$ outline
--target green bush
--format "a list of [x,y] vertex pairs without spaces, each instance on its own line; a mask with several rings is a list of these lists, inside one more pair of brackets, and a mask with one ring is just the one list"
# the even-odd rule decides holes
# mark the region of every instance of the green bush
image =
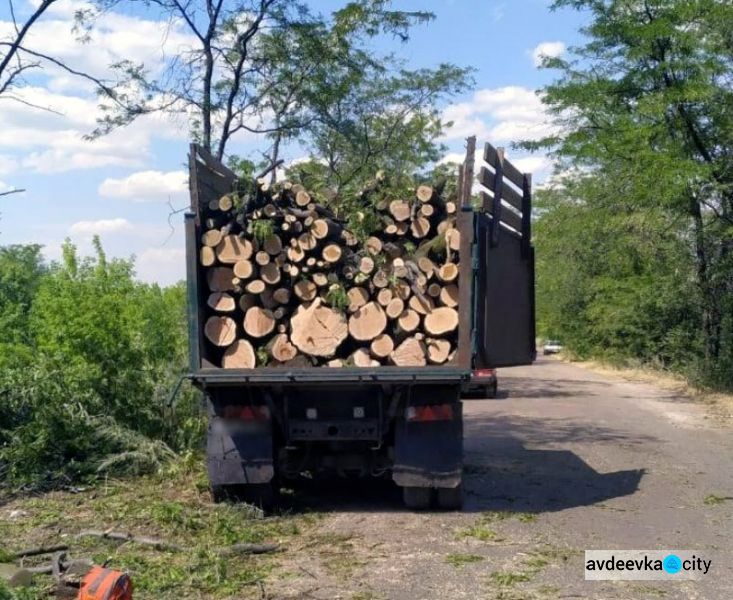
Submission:
[[99,242],[95,239],[96,257],[81,259],[72,244],[65,244],[61,264],[44,265],[37,246],[17,246],[0,249],[0,283],[0,314],[12,316],[0,320],[4,340],[0,361],[0,482],[8,486],[50,485],[94,477],[101,473],[127,474],[154,470],[177,452],[197,446],[203,430],[198,397],[192,390],[184,388],[175,407],[168,408],[168,396],[186,367],[186,335],[185,290],[181,284],[164,289],[135,281],[133,261],[107,260]]

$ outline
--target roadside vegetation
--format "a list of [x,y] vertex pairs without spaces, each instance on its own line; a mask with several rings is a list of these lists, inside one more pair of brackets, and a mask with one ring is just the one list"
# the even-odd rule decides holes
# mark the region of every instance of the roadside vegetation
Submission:
[[570,355],[636,366],[643,364],[680,373],[695,385],[733,390],[733,97],[733,46],[728,25],[733,19],[731,3],[714,0],[639,2],[557,0],[554,7],[574,7],[587,13],[586,43],[572,50],[570,58],[547,59],[544,66],[560,74],[543,92],[544,101],[556,120],[556,133],[539,143],[526,143],[525,147],[551,149],[558,162],[558,176],[538,194],[535,232],[539,331],[548,338],[561,339]]
[[[207,479],[199,460],[183,460],[165,467],[159,474],[138,477],[132,482],[114,479],[98,486],[67,491],[50,492],[40,497],[14,500],[3,507],[4,516],[13,513],[15,517],[0,519],[0,556],[25,548],[67,544],[71,558],[90,557],[99,565],[107,562],[111,568],[129,572],[134,584],[135,597],[165,599],[212,598],[262,598],[269,576],[281,556],[280,551],[256,555],[232,551],[235,544],[266,544],[285,549],[294,538],[318,522],[317,515],[302,513],[297,516],[263,516],[259,510],[246,504],[213,504],[210,499]],[[75,537],[78,532],[88,530],[105,531],[109,529],[160,540],[179,549],[158,548],[129,541],[108,540],[97,537]],[[5,590],[0,580],[0,599],[10,598],[19,600],[46,597],[55,584],[49,575],[34,577],[33,588]],[[40,557],[39,563],[49,559]]]

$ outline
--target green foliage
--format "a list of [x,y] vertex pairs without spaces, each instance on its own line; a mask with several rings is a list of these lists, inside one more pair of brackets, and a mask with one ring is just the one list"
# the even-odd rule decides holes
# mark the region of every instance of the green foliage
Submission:
[[344,311],[349,304],[349,298],[343,286],[339,284],[334,284],[329,287],[327,294],[326,301],[335,309]]
[[274,224],[272,220],[268,219],[259,219],[252,222],[253,235],[256,240],[261,244],[269,237],[273,235],[274,231]]
[[107,259],[97,239],[95,258],[80,258],[70,242],[63,246],[63,263],[45,266],[36,247],[0,249],[0,256],[5,262],[2,274],[24,284],[24,296],[15,295],[12,311],[23,318],[4,321],[8,339],[23,340],[22,351],[2,355],[3,367],[0,371],[0,396],[4,408],[0,413],[0,484],[53,485],[57,482],[94,477],[103,472],[117,474],[155,471],[178,451],[199,443],[202,426],[197,397],[191,390],[184,390],[176,407],[167,408],[168,395],[186,364],[186,335],[184,291],[182,284],[165,289],[135,281],[132,261]]
[[703,383],[724,387],[733,387],[733,132],[731,125],[733,54],[728,25],[733,17],[733,5],[717,0],[628,2],[620,0],[557,0],[554,7],[572,7],[588,11],[587,44],[573,49],[571,58],[546,60],[546,67],[560,70],[560,77],[544,90],[543,98],[558,123],[558,134],[524,147],[550,147],[566,177],[543,195],[536,230],[538,254],[538,305],[541,329],[548,336],[561,338],[571,350],[581,355],[598,355],[617,360],[633,358],[680,370]]

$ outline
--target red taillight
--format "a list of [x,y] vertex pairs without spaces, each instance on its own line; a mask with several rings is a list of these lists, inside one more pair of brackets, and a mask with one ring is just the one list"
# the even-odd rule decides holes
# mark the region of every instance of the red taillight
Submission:
[[246,421],[265,421],[270,419],[270,412],[267,406],[249,406],[229,405],[224,407],[223,414],[224,418]]
[[413,406],[406,409],[406,417],[407,421],[423,422],[434,421],[453,420],[453,406],[449,404],[441,405]]
[[477,377],[490,377],[495,376],[497,370],[493,369],[478,369],[473,371],[474,376]]

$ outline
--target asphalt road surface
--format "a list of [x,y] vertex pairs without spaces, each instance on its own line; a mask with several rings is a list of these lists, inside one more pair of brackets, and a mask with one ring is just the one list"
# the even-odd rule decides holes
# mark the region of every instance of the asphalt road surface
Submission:
[[[461,513],[415,513],[402,508],[398,491],[391,485],[336,483],[300,500],[308,509],[322,512],[320,525],[304,536],[301,546],[289,549],[270,579],[267,595],[272,598],[301,598],[394,599],[398,600],[483,598],[512,599],[588,598],[609,599],[733,599],[733,429],[729,420],[712,415],[708,407],[652,385],[625,381],[544,357],[531,367],[500,370],[498,399],[465,401],[465,507]],[[708,574],[696,581],[646,582],[585,582],[583,566],[585,549],[687,549],[713,561]]]

